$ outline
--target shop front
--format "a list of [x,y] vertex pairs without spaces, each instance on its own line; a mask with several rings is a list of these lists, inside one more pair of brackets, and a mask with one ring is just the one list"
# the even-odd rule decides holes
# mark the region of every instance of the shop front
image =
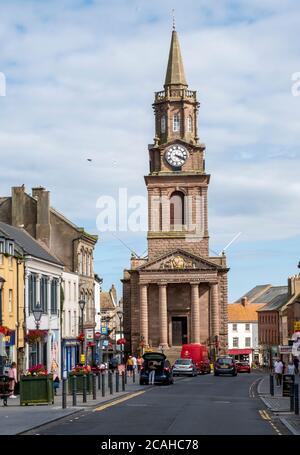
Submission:
[[229,355],[233,356],[236,361],[238,361],[247,362],[251,364],[253,360],[253,358],[252,354],[253,350],[249,348],[250,349],[229,349],[228,352]]

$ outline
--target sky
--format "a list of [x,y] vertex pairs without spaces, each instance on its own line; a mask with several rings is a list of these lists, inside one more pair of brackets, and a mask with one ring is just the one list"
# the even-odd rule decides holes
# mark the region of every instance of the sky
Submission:
[[211,254],[219,253],[238,232],[242,235],[226,250],[229,268],[229,300],[233,301],[257,284],[287,284],[287,277],[298,272],[300,229],[299,195],[300,141],[300,96],[292,96],[293,74],[300,72],[299,41],[300,3],[296,0],[238,0],[221,0],[214,2],[199,0],[114,0],[108,1],[50,0],[0,0],[0,71],[6,79],[6,96],[0,96],[0,161],[1,165],[0,196],[10,195],[10,187],[25,184],[27,190],[39,185],[51,190],[51,205],[89,232],[99,234],[99,240],[95,253],[95,270],[104,280],[104,290],[115,282],[121,298],[121,280],[124,267],[129,267],[130,249],[141,255],[146,249],[146,232],[98,232],[96,221],[99,211],[96,200],[103,195],[117,196],[119,188],[126,188],[129,196],[147,196],[143,176],[148,173],[148,144],[153,142],[154,122],[152,107],[154,92],[163,89],[172,28],[172,8],[174,10],[186,75],[190,89],[198,91],[200,141],[206,144],[206,171],[211,174],[209,193],[209,226]]

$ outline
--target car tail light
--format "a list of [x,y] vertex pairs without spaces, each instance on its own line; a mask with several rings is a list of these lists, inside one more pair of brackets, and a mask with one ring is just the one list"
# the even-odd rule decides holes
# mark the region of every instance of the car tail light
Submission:
[[170,368],[169,367],[165,367],[164,370],[164,371],[169,372],[170,370]]

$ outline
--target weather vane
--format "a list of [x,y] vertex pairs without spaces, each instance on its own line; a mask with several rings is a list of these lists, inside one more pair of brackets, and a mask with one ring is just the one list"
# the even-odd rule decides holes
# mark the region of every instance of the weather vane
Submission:
[[173,26],[173,30],[175,30],[175,9],[172,9],[172,18]]

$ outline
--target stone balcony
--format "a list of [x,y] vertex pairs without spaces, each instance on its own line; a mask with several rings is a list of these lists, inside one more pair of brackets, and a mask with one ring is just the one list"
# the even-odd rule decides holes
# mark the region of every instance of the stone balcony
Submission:
[[197,91],[192,91],[185,88],[169,88],[168,86],[167,90],[159,91],[160,92],[155,92],[155,103],[170,100],[174,100],[178,99],[183,100],[187,100],[195,102],[197,101],[196,92]]

